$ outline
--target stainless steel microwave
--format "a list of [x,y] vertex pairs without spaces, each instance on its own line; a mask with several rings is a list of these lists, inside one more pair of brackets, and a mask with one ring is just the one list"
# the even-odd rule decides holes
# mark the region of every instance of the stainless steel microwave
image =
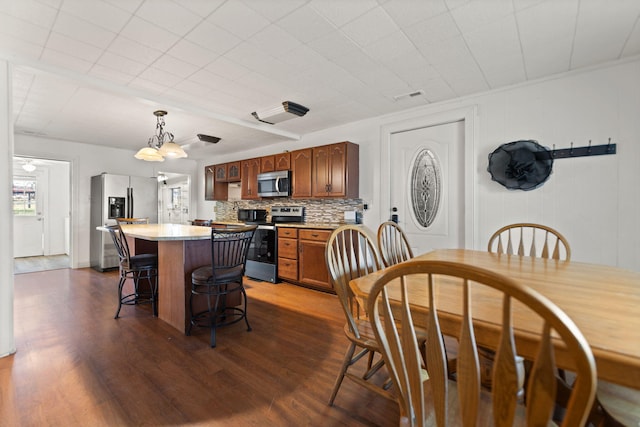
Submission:
[[291,171],[276,171],[272,172],[258,174],[258,196],[263,197],[286,197],[291,195]]

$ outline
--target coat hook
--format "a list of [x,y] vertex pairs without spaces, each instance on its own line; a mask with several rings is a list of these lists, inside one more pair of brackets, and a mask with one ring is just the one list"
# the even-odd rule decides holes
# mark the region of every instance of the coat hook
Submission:
[[588,154],[591,154],[591,147],[592,141],[591,139],[589,140],[588,151],[587,149]]
[[570,154],[572,157],[574,153],[573,150],[573,142],[571,142],[570,149]]
[[555,157],[556,155],[556,151],[555,144],[553,144],[552,157]]
[[607,148],[607,152],[610,152],[611,150],[611,137],[609,137],[608,140]]

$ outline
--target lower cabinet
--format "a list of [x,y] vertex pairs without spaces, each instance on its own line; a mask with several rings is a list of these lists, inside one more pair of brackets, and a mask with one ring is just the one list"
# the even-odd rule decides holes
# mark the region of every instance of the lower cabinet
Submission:
[[323,291],[334,292],[329,276],[325,260],[326,243],[332,231],[324,229],[316,229],[280,227],[278,233],[278,275],[281,279]]

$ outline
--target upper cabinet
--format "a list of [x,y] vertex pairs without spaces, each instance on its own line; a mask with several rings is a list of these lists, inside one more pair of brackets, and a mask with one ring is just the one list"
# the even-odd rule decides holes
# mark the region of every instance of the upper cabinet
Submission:
[[236,162],[231,162],[227,163],[227,181],[230,182],[236,182],[241,181],[241,162],[239,161],[234,161]]
[[204,196],[205,200],[214,200],[214,176],[215,166],[211,165],[205,167],[205,194]]
[[275,158],[274,154],[269,156],[265,156],[261,158],[260,159],[261,164],[260,168],[260,172],[262,173],[271,172],[275,171]]
[[359,145],[349,142],[342,142],[323,146],[316,147],[312,148],[313,160],[312,185],[312,197],[349,198],[357,198],[359,193]]
[[285,153],[281,153],[274,155],[275,170],[278,171],[283,171],[290,170],[291,168],[290,152],[283,152]]
[[343,142],[286,152],[250,159],[205,167],[205,200],[228,200],[228,182],[241,182],[241,198],[247,200],[259,199],[257,177],[261,173],[286,170],[291,170],[292,198],[297,199],[322,198],[359,198],[359,146],[351,142]]
[[228,181],[227,176],[227,164],[214,165],[215,181],[220,182],[226,182]]
[[258,187],[257,176],[260,172],[261,164],[261,158],[250,159],[241,161],[241,198],[249,200],[254,199],[259,199],[258,192]]
[[296,150],[290,153],[292,184],[292,198],[310,198],[312,195],[311,189],[312,177],[312,151],[311,147],[306,149]]
[[228,182],[239,182],[241,177],[240,161],[222,164],[206,166],[205,169],[205,200],[224,201],[228,200]]

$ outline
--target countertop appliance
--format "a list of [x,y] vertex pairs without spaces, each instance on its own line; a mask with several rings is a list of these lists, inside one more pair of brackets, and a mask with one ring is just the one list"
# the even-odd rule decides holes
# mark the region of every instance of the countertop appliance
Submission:
[[153,177],[140,177],[119,175],[105,173],[91,177],[90,222],[90,261],[91,267],[99,271],[117,268],[119,264],[119,260],[116,249],[109,234],[95,229],[99,226],[115,225],[117,217],[134,217],[149,218],[149,223],[157,223],[158,213],[158,198],[157,179]]
[[300,223],[304,221],[304,207],[296,206],[278,206],[271,208],[271,222],[259,224],[254,235],[248,254],[245,271],[245,275],[254,279],[266,281],[273,283],[277,283],[277,224],[288,223]]
[[290,196],[291,182],[291,175],[290,171],[276,171],[274,172],[262,173],[257,175],[258,187],[258,196],[263,197],[286,197]]
[[267,217],[267,210],[263,209],[238,209],[237,216],[238,221],[246,223],[255,224],[266,223]]

